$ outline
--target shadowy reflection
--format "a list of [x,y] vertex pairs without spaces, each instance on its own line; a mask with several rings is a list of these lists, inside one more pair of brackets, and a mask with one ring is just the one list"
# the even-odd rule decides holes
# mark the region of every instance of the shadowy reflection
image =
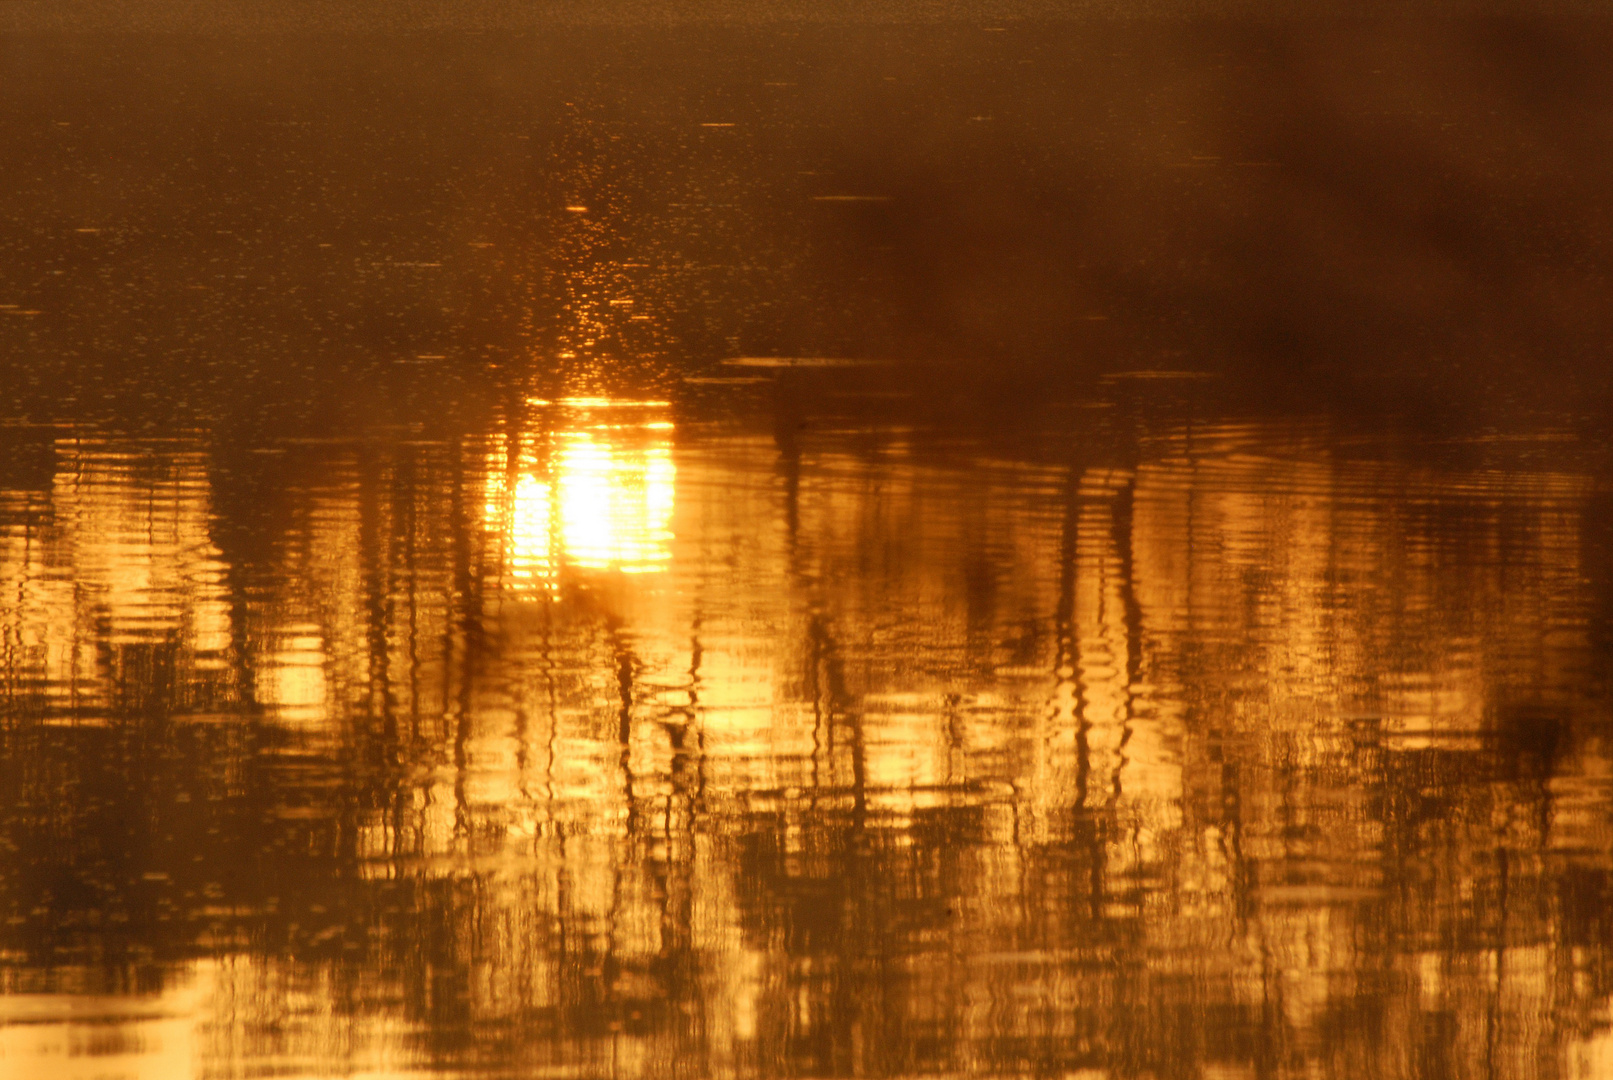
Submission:
[[41,428],[29,436],[55,463],[33,486],[7,490],[0,616],[5,644],[0,975],[8,1058],[42,1073],[84,1059],[101,1075],[462,1070],[577,1075],[894,1075],[1057,1071],[1090,1076],[1594,1076],[1609,1060],[1609,755],[1586,528],[1596,482],[1487,443],[1417,456],[1316,423],[1142,419],[1130,448],[1066,435],[1052,453],[1015,456],[905,428],[792,421],[787,441],[676,421],[665,403],[603,399],[527,402],[489,438],[282,444],[270,455],[288,511],[256,554],[230,561],[210,449],[201,439],[139,444]]

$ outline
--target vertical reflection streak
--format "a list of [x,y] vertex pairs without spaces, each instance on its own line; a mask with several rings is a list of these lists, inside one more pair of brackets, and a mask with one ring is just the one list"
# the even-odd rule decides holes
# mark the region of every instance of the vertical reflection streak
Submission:
[[619,766],[622,776],[623,796],[627,814],[626,828],[629,836],[636,835],[637,807],[632,756],[634,728],[635,679],[639,663],[619,625],[607,624],[606,633],[614,663],[617,695],[616,736],[619,747]]
[[1075,806],[1078,811],[1087,807],[1086,795],[1091,763],[1087,735],[1090,725],[1078,675],[1080,668],[1079,640],[1076,621],[1078,544],[1080,499],[1080,471],[1072,465],[1065,478],[1058,561],[1059,567],[1059,590],[1055,614],[1055,711],[1061,707],[1060,696],[1067,693],[1069,697],[1069,720],[1074,730],[1076,761],[1075,786]]
[[543,686],[547,719],[544,776],[544,808],[546,835],[557,835],[555,770],[560,721],[557,682],[558,662],[555,652],[553,608],[546,606],[542,610],[540,650]]

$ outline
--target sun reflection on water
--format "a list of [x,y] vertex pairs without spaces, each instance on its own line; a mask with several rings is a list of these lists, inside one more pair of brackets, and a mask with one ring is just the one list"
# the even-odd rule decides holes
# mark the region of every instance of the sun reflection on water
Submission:
[[672,422],[665,418],[668,402],[577,398],[554,402],[537,400],[530,403],[542,410],[538,426],[489,454],[486,522],[503,537],[507,568],[516,584],[552,584],[563,567],[634,574],[664,570],[669,563],[675,476],[671,442]]

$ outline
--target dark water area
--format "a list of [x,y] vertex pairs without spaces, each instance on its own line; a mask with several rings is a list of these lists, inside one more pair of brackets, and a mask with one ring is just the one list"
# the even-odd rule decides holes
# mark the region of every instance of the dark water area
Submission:
[[475,428],[485,401],[530,393],[670,392],[682,377],[747,354],[898,360],[927,366],[926,395],[990,396],[1010,410],[1048,395],[1077,396],[1103,371],[1164,368],[1229,372],[1239,395],[1276,398],[1285,412],[1348,397],[1361,409],[1394,404],[1461,418],[1548,403],[1608,404],[1610,191],[1613,179],[1613,20],[1392,22],[1030,23],[962,27],[567,29],[541,35],[459,34],[209,37],[174,35],[8,35],[3,50],[0,275],[5,376],[33,416],[109,414],[159,422],[302,424],[314,432],[360,423],[442,419],[443,389]]
[[1573,1078],[1613,1077],[1613,281],[1613,21],[1524,18],[578,26],[471,34],[0,34],[0,1077],[530,1077]]

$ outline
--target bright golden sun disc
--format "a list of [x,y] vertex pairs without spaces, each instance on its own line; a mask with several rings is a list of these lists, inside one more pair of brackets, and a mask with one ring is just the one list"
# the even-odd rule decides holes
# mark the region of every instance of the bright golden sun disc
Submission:
[[513,584],[551,584],[562,568],[637,573],[660,571],[669,563],[675,472],[671,451],[672,423],[664,418],[668,403],[589,398],[535,403],[553,407],[548,427],[521,435],[512,465],[507,447],[490,453],[486,517],[489,525],[503,532],[507,571]]

